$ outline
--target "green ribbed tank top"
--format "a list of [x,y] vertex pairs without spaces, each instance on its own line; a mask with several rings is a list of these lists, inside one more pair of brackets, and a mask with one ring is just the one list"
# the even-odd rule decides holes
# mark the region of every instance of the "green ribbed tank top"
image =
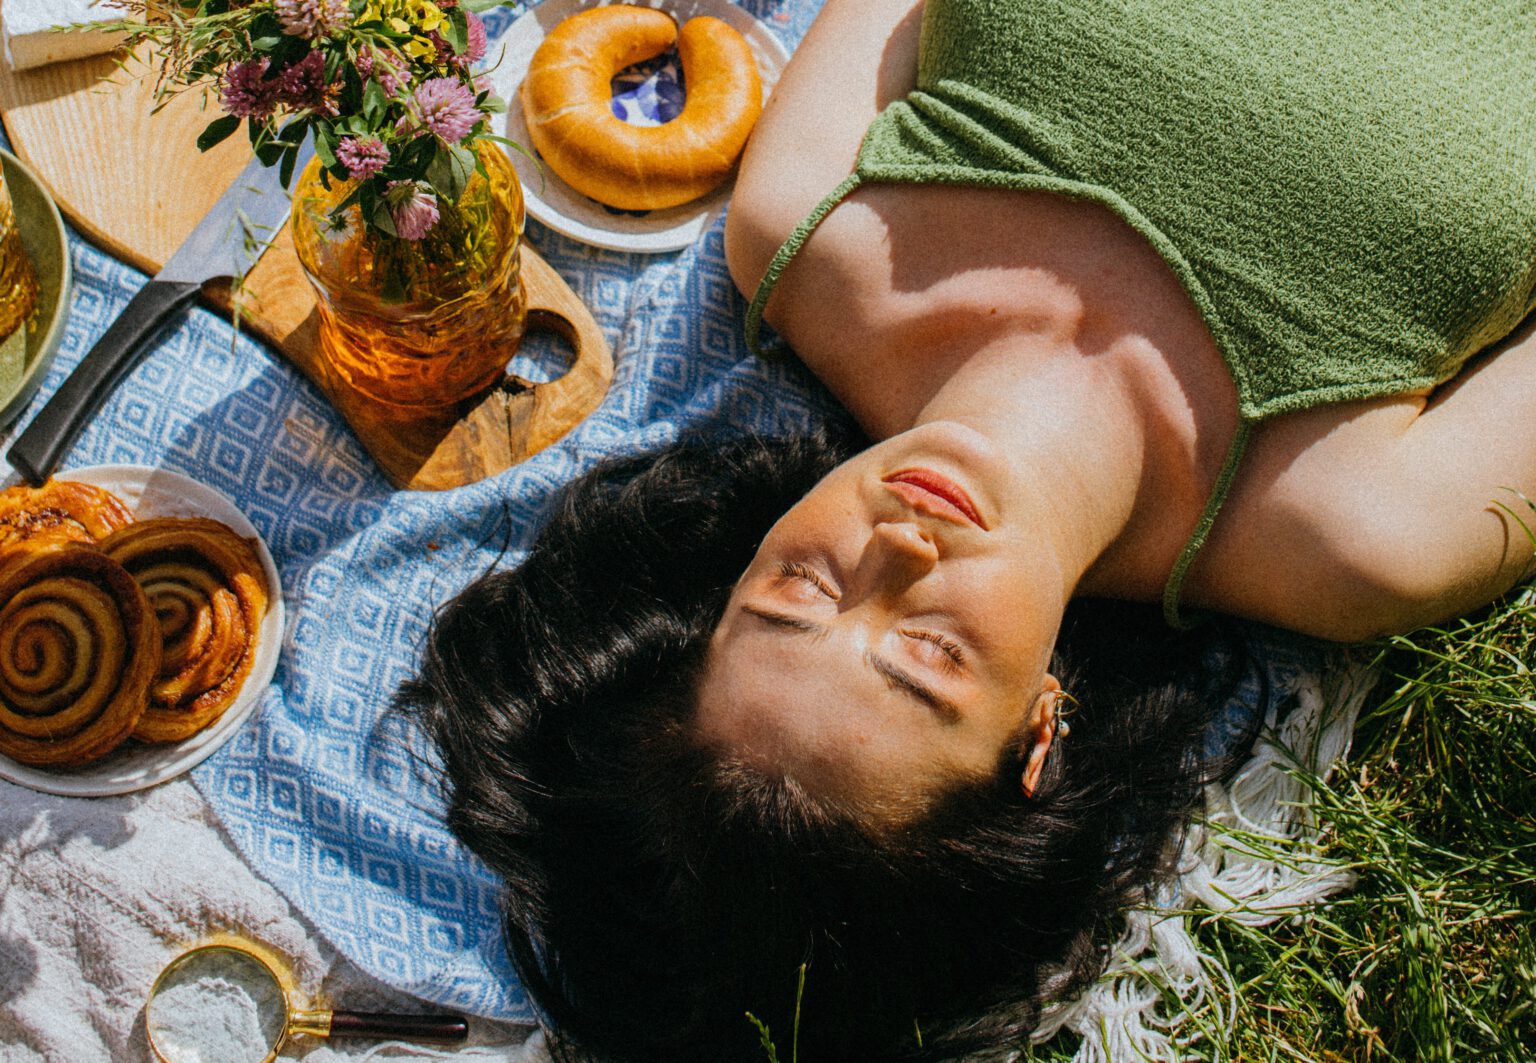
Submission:
[[1214,492],[1167,583],[1164,612],[1176,624],[1181,583],[1227,495],[1253,425],[1273,414],[1396,394],[1439,384],[1536,309],[1536,0],[926,0],[916,90],[878,115],[862,142],[853,174],[829,195],[778,250],[748,310],[747,341],[756,351],[762,311],[780,274],[823,218],[861,183],[909,182],[1051,191],[1100,203],[1134,226],[1168,262],[1206,322],[1236,383],[1241,423]]

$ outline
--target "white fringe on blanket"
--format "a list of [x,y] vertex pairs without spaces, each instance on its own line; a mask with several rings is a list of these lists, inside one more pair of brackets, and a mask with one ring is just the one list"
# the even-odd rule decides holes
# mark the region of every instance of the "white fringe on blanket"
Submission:
[[1181,850],[1180,873],[1147,908],[1131,912],[1106,973],[1080,997],[1046,1007],[1033,1039],[1040,1044],[1065,1029],[1083,1037],[1073,1063],[1131,1063],[1135,1061],[1178,1061],[1214,1025],[1229,1030],[1231,1019],[1214,990],[1218,978],[1231,986],[1230,976],[1214,958],[1199,951],[1190,932],[1188,911],[1197,906],[1211,913],[1200,917],[1233,920],[1251,926],[1271,924],[1353,885],[1352,873],[1319,857],[1312,790],[1299,774],[1324,778],[1348,750],[1359,709],[1378,678],[1371,668],[1347,663],[1323,676],[1304,675],[1291,691],[1297,701],[1283,721],[1277,721],[1277,706],[1289,700],[1278,695],[1252,757],[1226,784],[1211,784],[1205,792],[1206,817],[1189,831]]

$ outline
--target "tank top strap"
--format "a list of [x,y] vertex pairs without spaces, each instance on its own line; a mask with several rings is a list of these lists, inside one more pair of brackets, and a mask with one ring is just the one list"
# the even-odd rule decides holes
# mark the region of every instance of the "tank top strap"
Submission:
[[761,357],[767,357],[759,342],[762,317],[767,302],[785,268],[828,214],[861,183],[861,176],[855,171],[822,200],[815,208],[795,229],[780,247],[771,261],[747,310],[745,325],[745,338],[750,352]]
[[1189,618],[1181,613],[1180,598],[1184,581],[1191,566],[1201,548],[1205,545],[1212,527],[1229,493],[1248,443],[1254,421],[1244,418],[1240,422],[1219,475],[1198,522],[1175,563],[1165,585],[1162,602],[1165,621],[1176,629],[1189,629],[1199,622],[1199,617]]
[[[1180,604],[1182,587],[1190,567],[1206,541],[1234,481],[1251,433],[1253,422],[1245,418],[1240,422],[1219,475],[1198,522],[1175,563],[1165,585],[1162,601],[1165,621],[1175,628],[1188,628],[1195,622],[1181,614]],[[863,182],[856,170],[829,193],[793,231],[776,252],[760,282],[746,313],[745,337],[749,350],[760,357],[768,357],[759,344],[764,309],[782,273],[827,215]]]

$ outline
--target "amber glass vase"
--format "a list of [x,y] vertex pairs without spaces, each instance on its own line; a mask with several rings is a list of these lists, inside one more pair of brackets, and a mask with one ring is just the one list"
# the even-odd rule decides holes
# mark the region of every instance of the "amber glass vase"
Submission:
[[355,204],[336,219],[332,211],[352,191],[352,183],[331,179],[329,189],[321,182],[318,162],[311,162],[295,189],[292,223],[296,253],[317,294],[322,359],[352,388],[377,401],[396,406],[442,407],[463,400],[497,382],[514,353],[526,326],[526,298],[519,271],[519,249],[524,223],[524,205],[518,177],[503,151],[484,140],[475,146],[485,172],[473,175],[456,204],[439,203],[440,219],[421,240],[405,240],[365,227]]

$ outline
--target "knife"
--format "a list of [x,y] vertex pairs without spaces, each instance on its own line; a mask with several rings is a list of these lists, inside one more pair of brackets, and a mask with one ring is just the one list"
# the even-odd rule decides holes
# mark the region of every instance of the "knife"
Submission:
[[[279,166],[265,166],[254,156],[157,274],[143,286],[13,444],[5,458],[28,482],[39,486],[50,475],[79,431],[126,375],[140,362],[161,325],[192,302],[206,281],[221,277],[241,278],[273,240],[290,212],[291,201],[279,177]],[[313,153],[312,140],[305,140],[292,171],[300,174]]]

